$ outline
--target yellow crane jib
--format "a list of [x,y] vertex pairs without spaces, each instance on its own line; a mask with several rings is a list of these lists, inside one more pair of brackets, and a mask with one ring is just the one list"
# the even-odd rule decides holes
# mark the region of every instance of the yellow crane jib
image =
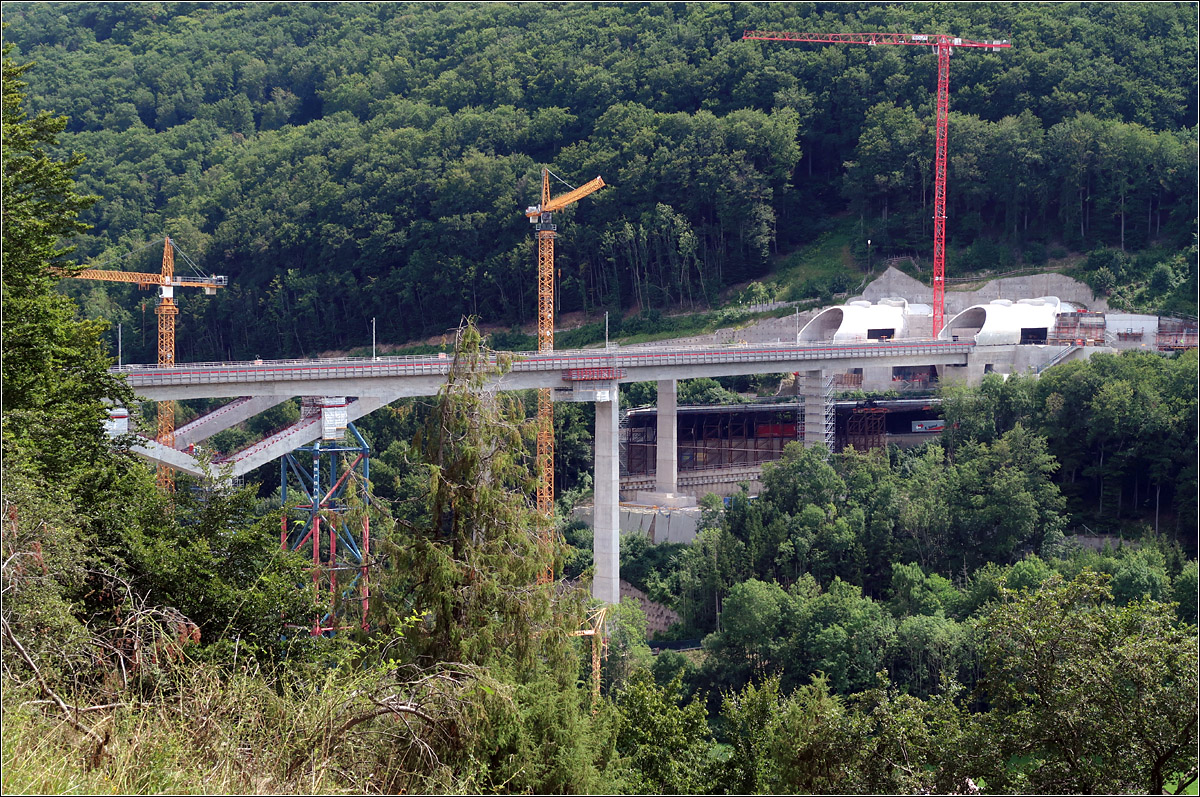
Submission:
[[606,185],[600,176],[580,187],[558,197],[548,200],[544,200],[542,205],[528,207],[525,216],[534,219],[544,213],[552,213],[558,211],[598,190]]
[[183,278],[174,276],[165,281],[161,274],[86,269],[78,271],[60,271],[60,275],[76,278],[117,282],[134,283],[145,289],[166,285],[173,287],[199,287],[204,289],[206,295],[215,295],[217,287],[226,287],[229,279],[224,276],[198,277]]

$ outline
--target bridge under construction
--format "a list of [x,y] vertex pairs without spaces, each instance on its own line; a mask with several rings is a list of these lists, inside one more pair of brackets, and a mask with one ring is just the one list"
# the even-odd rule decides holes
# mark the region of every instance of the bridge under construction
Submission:
[[[611,603],[619,602],[620,421],[618,384],[651,381],[657,382],[656,440],[678,440],[677,382],[681,379],[772,373],[793,374],[804,445],[830,448],[834,443],[836,422],[832,397],[838,377],[866,368],[892,373],[934,369],[945,380],[961,379],[975,384],[998,363],[1034,360],[1042,364],[1091,353],[1074,344],[1035,346],[979,346],[972,342],[948,340],[882,340],[851,344],[823,343],[681,347],[635,347],[491,355],[497,369],[485,385],[490,390],[551,389],[556,401],[593,402],[596,410],[594,469],[595,598]],[[304,412],[298,422],[237,452],[216,458],[211,465],[224,478],[238,477],[316,441],[342,439],[353,421],[400,398],[437,394],[451,368],[448,356],[357,358],[188,364],[162,367],[135,364],[118,368],[139,396],[157,401],[215,398],[231,398],[228,404],[176,430],[174,448],[146,439],[135,450],[151,461],[203,477],[207,470],[188,448],[289,398],[304,397]],[[680,492],[678,445],[655,446],[654,494],[669,497]]]

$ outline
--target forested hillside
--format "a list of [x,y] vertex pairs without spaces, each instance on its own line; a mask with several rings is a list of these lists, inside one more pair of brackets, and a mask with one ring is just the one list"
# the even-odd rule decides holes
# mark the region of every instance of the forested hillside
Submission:
[[[1162,260],[1162,295],[1195,278],[1194,258],[1169,259],[1192,244],[1196,217],[1197,17],[1187,3],[777,4],[419,4],[7,3],[4,36],[18,60],[38,63],[29,76],[29,107],[68,115],[62,150],[86,152],[79,188],[101,197],[82,217],[95,227],[77,253],[88,262],[157,271],[150,241],[169,234],[204,272],[230,276],[230,287],[215,298],[180,296],[180,361],[308,354],[368,343],[372,317],[381,341],[398,342],[441,333],[467,313],[503,325],[532,321],[535,309],[532,236],[521,212],[537,200],[542,165],[576,185],[599,174],[611,186],[559,217],[559,309],[665,311],[706,307],[728,286],[768,274],[774,255],[808,244],[845,214],[861,220],[855,254],[872,238],[875,256],[929,251],[936,60],[930,49],[741,42],[743,29],[940,33],[1013,42],[1011,51],[955,53],[951,66],[948,272],[1043,262],[1057,251],[1148,250],[1144,277]],[[86,314],[124,325],[127,360],[153,361],[153,315],[132,286],[71,285]],[[1110,291],[1136,275],[1116,267],[1101,288]]]
[[[516,319],[528,294],[502,294],[485,272],[530,254],[511,207],[531,201],[541,159],[567,175],[598,168],[617,185],[569,215],[575,302],[705,303],[719,287],[767,267],[768,253],[827,224],[814,208],[854,207],[853,181],[841,181],[837,140],[815,138],[823,114],[766,82],[758,109],[737,106],[757,52],[732,40],[736,23],[868,23],[901,9],[770,6],[164,6],[9,5],[2,79],[2,507],[0,511],[0,787],[17,793],[1195,793],[1198,722],[1195,541],[1196,353],[1098,355],[1027,378],[987,377],[979,388],[943,389],[948,433],[918,449],[828,455],[794,444],[764,474],[762,496],[705,502],[700,534],[691,547],[624,538],[622,574],[683,617],[673,635],[703,638],[700,652],[651,654],[638,604],[609,605],[598,636],[588,589],[591,540],[568,522],[552,553],[556,582],[538,585],[545,554],[534,498],[532,397],[481,390],[491,361],[474,324],[456,325],[448,379],[436,398],[398,401],[360,423],[372,445],[371,476],[347,491],[348,515],[371,524],[370,603],[325,595],[308,556],[280,550],[282,495],[182,477],[168,494],[128,449],[137,438],[103,433],[110,403],[134,398],[110,368],[103,323],[81,318],[56,264],[135,251],[171,223],[199,263],[219,262],[236,283],[225,298],[190,304],[193,353],[302,350],[378,310],[398,335],[437,327],[470,302]],[[108,53],[133,53],[130,74],[159,63],[176,76],[160,107],[128,103],[125,128],[110,131],[102,79]],[[1124,94],[1107,81],[1111,104],[1087,94],[1092,118],[1067,105],[1049,128],[1086,118],[1100,130],[1137,130],[1118,105],[1164,129],[1146,136],[1189,146],[1164,114],[1160,85]],[[977,6],[967,12],[1086,25],[1108,15],[1195,25],[1188,6]],[[1195,197],[1171,186],[1140,208],[1161,244],[1185,248]],[[559,462],[574,480],[562,501],[587,490],[588,406],[560,410]],[[1080,223],[1057,192],[1029,224],[1048,243]],[[1089,184],[1081,236],[1119,229],[1099,182]],[[29,110],[34,83],[73,95],[79,120]],[[704,79],[643,63],[672,42],[692,53]],[[1091,519],[1095,499],[1114,543],[1092,551],[1065,533]],[[87,314],[130,312],[132,297],[84,289]],[[988,252],[1027,240],[980,214]],[[864,227],[905,212],[899,191],[882,207],[874,187]],[[713,379],[698,379],[679,394],[717,401],[732,394]],[[9,36],[44,56],[48,77],[12,58]],[[1135,264],[1105,237],[1096,272]],[[239,90],[253,52],[264,95]],[[323,613],[363,621],[313,635]],[[560,104],[545,117],[529,95],[557,90]],[[903,7],[917,17],[968,13],[941,5]],[[548,26],[581,50],[531,37]],[[690,109],[667,93],[692,85]],[[236,59],[225,85],[210,68]],[[370,290],[372,277],[411,291]]]

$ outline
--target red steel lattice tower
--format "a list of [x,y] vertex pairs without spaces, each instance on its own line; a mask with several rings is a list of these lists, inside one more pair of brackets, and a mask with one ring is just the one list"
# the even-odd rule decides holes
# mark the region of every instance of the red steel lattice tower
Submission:
[[877,33],[844,33],[819,34],[761,31],[745,31],[742,40],[830,43],[852,43],[872,46],[885,45],[932,46],[936,50],[938,62],[938,83],[936,99],[936,124],[934,220],[933,288],[933,337],[937,336],[944,324],[946,190],[949,89],[949,57],[954,48],[972,48],[993,51],[1012,47],[1008,40],[976,41],[945,35]]

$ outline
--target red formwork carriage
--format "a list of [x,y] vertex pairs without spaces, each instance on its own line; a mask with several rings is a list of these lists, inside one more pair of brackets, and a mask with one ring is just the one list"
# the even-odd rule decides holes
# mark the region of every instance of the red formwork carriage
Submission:
[[1097,312],[1075,311],[1060,313],[1056,316],[1054,327],[1048,333],[1046,341],[1049,344],[1100,346],[1105,345],[1106,321],[1105,313]]
[[1200,343],[1200,336],[1196,319],[1171,317],[1161,317],[1158,321],[1158,326],[1156,338],[1156,347],[1161,351],[1179,351],[1197,348]]

